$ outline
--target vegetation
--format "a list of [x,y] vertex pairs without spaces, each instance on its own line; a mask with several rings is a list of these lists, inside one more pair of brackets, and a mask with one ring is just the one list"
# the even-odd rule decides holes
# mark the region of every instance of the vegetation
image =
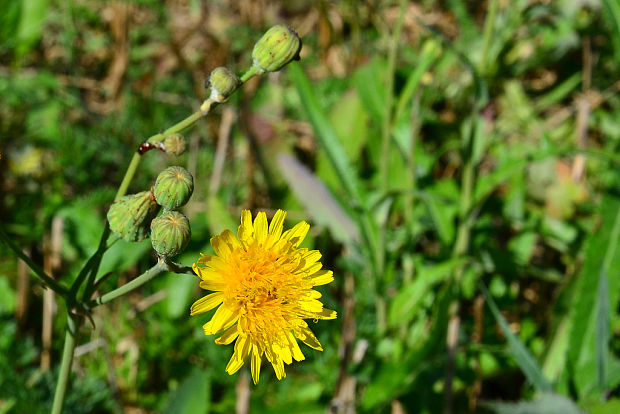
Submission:
[[[215,67],[225,66],[241,76],[252,66],[252,46],[268,28],[280,22],[294,27],[303,41],[300,59],[279,71],[246,79],[233,94],[183,133],[188,151],[177,157],[155,149],[145,153],[127,193],[147,192],[166,166],[183,166],[193,175],[193,196],[181,210],[191,222],[191,240],[176,262],[189,267],[204,253],[213,253],[209,239],[227,229],[236,231],[243,208],[272,217],[279,208],[289,212],[285,229],[305,219],[313,226],[301,247],[321,250],[323,268],[333,270],[335,281],[319,288],[325,306],[338,312],[335,321],[309,322],[325,351],[303,351],[307,359],[288,366],[281,382],[265,361],[259,384],[251,383],[249,363],[232,377],[224,372],[233,348],[220,346],[201,329],[214,313],[189,317],[191,304],[204,295],[195,276],[163,271],[188,269],[159,266],[151,281],[107,304],[80,311],[73,368],[64,407],[67,413],[163,412],[176,413],[281,412],[383,412],[614,413],[620,411],[620,86],[620,10],[615,0],[359,1],[116,1],[0,0],[0,235],[0,294],[0,413],[47,413],[52,407],[68,322],[66,303],[33,274],[9,246],[11,242],[54,280],[46,285],[78,286],[80,270],[99,249],[107,215],[129,163],[142,142],[196,112],[210,95],[204,81]],[[87,300],[112,292],[160,263],[147,240],[115,241],[79,293]]]

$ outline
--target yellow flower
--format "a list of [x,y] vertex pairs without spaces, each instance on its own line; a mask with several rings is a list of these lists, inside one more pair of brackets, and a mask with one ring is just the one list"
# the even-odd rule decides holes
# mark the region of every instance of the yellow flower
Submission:
[[336,312],[325,308],[318,299],[323,295],[312,288],[329,283],[334,280],[332,271],[321,270],[321,252],[298,247],[308,232],[309,226],[305,221],[282,233],[286,212],[278,210],[268,226],[266,213],[259,212],[254,221],[249,210],[243,210],[237,238],[228,229],[210,240],[216,255],[203,255],[192,267],[201,280],[200,287],[214,292],[196,301],[191,308],[191,315],[201,314],[219,306],[211,320],[203,326],[206,336],[225,331],[215,342],[225,346],[236,340],[233,354],[225,370],[231,375],[238,371],[250,355],[252,377],[255,384],[259,381],[260,367],[263,354],[272,365],[278,379],[285,377],[284,363],[291,364],[293,359],[300,361],[305,359],[296,338],[312,348],[322,351],[322,346],[303,319],[336,319]]

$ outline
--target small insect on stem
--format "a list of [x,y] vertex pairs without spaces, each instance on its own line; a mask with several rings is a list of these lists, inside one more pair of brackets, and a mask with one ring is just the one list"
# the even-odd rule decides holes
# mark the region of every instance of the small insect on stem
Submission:
[[140,155],[142,155],[148,151],[152,149],[159,149],[163,151],[164,151],[164,147],[162,143],[161,142],[157,143],[151,143],[147,141],[141,143],[137,151]]

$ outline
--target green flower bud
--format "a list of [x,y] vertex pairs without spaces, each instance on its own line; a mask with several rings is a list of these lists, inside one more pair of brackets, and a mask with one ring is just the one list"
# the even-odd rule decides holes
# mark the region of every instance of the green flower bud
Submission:
[[177,166],[167,168],[158,175],[153,191],[157,203],[168,210],[173,210],[187,203],[193,192],[194,187],[192,175],[184,168]]
[[269,29],[255,45],[252,53],[253,65],[259,69],[261,73],[277,71],[293,60],[299,60],[299,55],[302,45],[301,40],[297,34],[292,28],[282,25],[276,25]]
[[164,152],[171,155],[178,156],[184,153],[186,149],[186,141],[184,137],[180,134],[176,133],[168,136],[165,138],[163,144]]
[[159,255],[163,256],[172,257],[177,255],[183,251],[189,242],[191,235],[191,230],[187,217],[181,213],[174,211],[165,211],[162,215],[154,219],[151,223],[151,240],[153,248]]
[[240,79],[232,71],[225,67],[218,67],[212,71],[204,87],[211,88],[211,93],[210,97],[213,101],[221,103],[226,101],[231,94],[241,85]]
[[149,236],[149,223],[156,214],[158,206],[151,191],[146,191],[135,194],[124,196],[114,201],[107,214],[107,218],[112,232],[129,242],[134,242],[142,240]]

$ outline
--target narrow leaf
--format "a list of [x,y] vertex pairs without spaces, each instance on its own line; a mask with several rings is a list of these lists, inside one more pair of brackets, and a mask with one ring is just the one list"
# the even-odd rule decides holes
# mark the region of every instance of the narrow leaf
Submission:
[[599,386],[602,390],[606,390],[607,386],[607,372],[609,364],[609,353],[610,327],[611,319],[610,314],[609,291],[608,281],[606,269],[601,269],[598,286],[596,336],[596,355],[598,375]]
[[544,376],[540,367],[533,356],[517,336],[512,333],[508,324],[503,316],[483,283],[480,283],[480,288],[488,303],[492,313],[507,339],[511,354],[528,380],[534,387],[537,391],[548,392],[552,392],[552,386]]
[[320,142],[321,146],[326,153],[340,181],[342,187],[350,198],[352,202],[362,205],[358,182],[354,173],[355,169],[353,168],[332,127],[329,123],[325,114],[314,94],[313,89],[303,70],[298,65],[294,64],[289,66],[289,72],[301,99],[302,107],[306,114],[316,133],[316,138]]

